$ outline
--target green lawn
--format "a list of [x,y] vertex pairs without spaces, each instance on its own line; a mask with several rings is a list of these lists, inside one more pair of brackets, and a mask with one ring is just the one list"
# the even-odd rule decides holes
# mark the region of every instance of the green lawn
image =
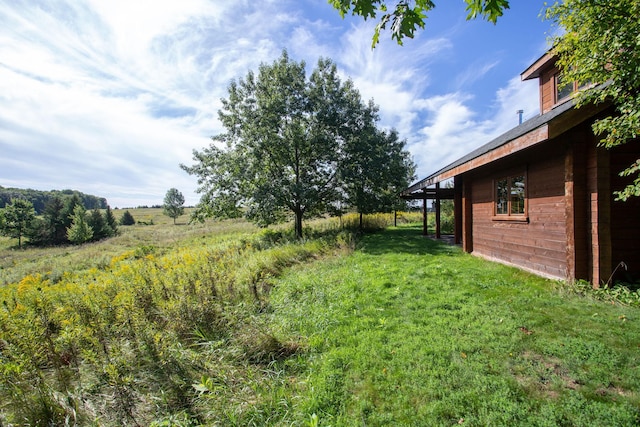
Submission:
[[291,337],[298,336],[309,345],[309,365],[297,403],[298,411],[308,413],[308,425],[398,426],[443,425],[633,426],[640,421],[639,399],[640,381],[640,310],[574,296],[561,290],[564,285],[467,255],[460,250],[421,237],[418,227],[395,228],[365,237],[351,256],[334,259],[291,272],[280,280],[271,295],[272,319]]

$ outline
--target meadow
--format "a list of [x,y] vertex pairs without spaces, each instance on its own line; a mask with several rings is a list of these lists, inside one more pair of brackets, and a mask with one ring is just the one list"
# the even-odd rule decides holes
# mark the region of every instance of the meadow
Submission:
[[296,241],[288,227],[261,230],[241,221],[212,222],[174,225],[155,210],[132,212],[135,218],[154,225],[123,227],[120,237],[79,247],[15,250],[9,240],[0,240],[0,425],[305,426],[449,426],[453,425],[630,426],[640,423],[640,308],[611,300],[603,301],[576,287],[475,258],[456,248],[422,237],[416,214],[406,214],[394,228],[390,216],[366,217],[367,234],[356,231],[357,216],[309,223],[303,241]]

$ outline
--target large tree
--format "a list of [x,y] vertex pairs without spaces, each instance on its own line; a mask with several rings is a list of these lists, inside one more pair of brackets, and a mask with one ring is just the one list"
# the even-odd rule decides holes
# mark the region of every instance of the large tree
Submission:
[[9,205],[0,210],[0,233],[9,237],[17,238],[19,247],[21,247],[22,237],[27,233],[35,219],[35,211],[31,202],[23,199],[13,199]]
[[[640,136],[640,0],[595,1],[577,0],[565,0],[561,3],[557,3],[547,10],[547,17],[554,20],[565,32],[554,40],[554,52],[558,55],[564,81],[577,83],[578,87],[584,87],[576,94],[578,104],[612,102],[617,113],[596,121],[593,127],[596,134],[602,137],[601,144],[608,148],[616,147]],[[625,200],[633,196],[640,196],[640,159],[630,159],[630,164],[620,175],[634,177],[633,182],[616,194],[619,199]]]
[[335,63],[321,58],[307,80],[304,62],[291,61],[286,51],[272,64],[262,64],[257,74],[249,72],[245,78],[230,84],[228,98],[222,100],[223,106],[218,115],[227,132],[213,137],[213,144],[201,151],[194,151],[195,166],[180,166],[190,174],[197,175],[202,199],[196,208],[194,219],[206,216],[229,217],[244,215],[261,226],[285,220],[288,213],[294,216],[296,236],[301,237],[303,217],[311,217],[327,212],[342,198],[344,193],[339,171],[345,156],[345,141],[353,135],[353,129],[362,107],[353,108],[356,90],[350,81],[343,82],[339,79]]
[[175,188],[170,188],[167,192],[164,199],[163,214],[168,216],[173,219],[175,225],[178,217],[184,214],[184,207],[185,199],[183,195],[179,190]]
[[[340,13],[343,17],[347,14],[359,15],[367,19],[378,19],[378,23],[375,28],[372,43],[374,47],[378,44],[381,32],[390,24],[391,36],[400,45],[405,37],[413,38],[415,31],[419,28],[424,28],[428,12],[436,6],[433,0],[399,0],[394,1],[378,0],[328,0]],[[503,15],[503,11],[509,8],[509,0],[464,0],[467,4],[467,19],[474,19],[479,16],[495,24],[498,18]]]
[[403,190],[408,187],[414,178],[415,166],[408,152],[404,150],[407,141],[400,140],[396,130],[382,131],[373,126],[368,126],[347,143],[346,158],[342,168],[346,196],[349,206],[355,208],[360,215],[360,224],[362,228],[362,215],[378,212],[390,212],[406,202],[397,196]]

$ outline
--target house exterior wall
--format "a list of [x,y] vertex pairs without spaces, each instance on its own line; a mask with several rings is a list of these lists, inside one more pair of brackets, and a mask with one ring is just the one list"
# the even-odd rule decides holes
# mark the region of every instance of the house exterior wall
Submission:
[[551,67],[542,72],[539,79],[540,91],[540,107],[541,115],[551,110],[556,104],[555,75],[558,71],[557,67]]
[[[618,264],[623,261],[629,270],[620,268],[613,279],[628,280],[640,277],[640,198],[634,198],[624,202],[616,201],[612,191],[623,189],[631,179],[619,177],[618,173],[640,156],[639,140],[611,150],[598,147],[588,121],[551,140],[469,172],[457,178],[462,184],[462,233],[463,249],[476,255],[522,268],[543,276],[562,279],[586,279],[598,287],[607,282]],[[494,214],[495,194],[495,180],[521,172],[526,172],[527,221],[497,221]]]
[[[634,197],[624,202],[615,200],[613,195],[611,203],[611,244],[612,250],[611,254],[612,268],[614,269],[620,262],[624,262],[629,270],[618,269],[615,278],[621,280],[629,280],[626,276],[631,275],[640,279],[640,197]],[[636,159],[640,159],[640,140],[635,140],[610,151],[610,181],[612,191],[621,190],[633,180],[628,177],[620,177],[619,172],[625,169]]]
[[[640,139],[612,149],[598,147],[598,138],[593,134],[592,125],[594,120],[616,113],[609,103],[592,104],[576,108],[573,103],[563,104],[570,99],[566,91],[562,100],[557,100],[555,56],[548,52],[522,73],[523,80],[539,79],[541,114],[540,121],[524,123],[518,132],[507,133],[422,181],[420,185],[429,186],[453,177],[455,182],[456,242],[461,242],[463,250],[485,258],[516,266],[544,276],[568,280],[587,279],[597,288],[611,279],[633,281],[640,279],[640,196],[624,202],[616,201],[613,193],[631,183],[634,177],[620,177],[618,173],[640,158]],[[523,173],[526,177],[526,211],[524,216],[495,215],[496,181],[509,182]],[[622,262],[627,267],[616,269]]]
[[[496,164],[465,177],[465,182],[471,186],[472,210],[471,231],[473,238],[473,254],[494,260],[518,266],[544,276],[565,279],[568,273],[567,250],[565,179],[565,158],[566,144],[549,143],[544,150],[539,147],[521,152]],[[529,221],[504,221],[496,220],[494,214],[494,181],[503,177],[521,171],[526,172],[527,213]]]

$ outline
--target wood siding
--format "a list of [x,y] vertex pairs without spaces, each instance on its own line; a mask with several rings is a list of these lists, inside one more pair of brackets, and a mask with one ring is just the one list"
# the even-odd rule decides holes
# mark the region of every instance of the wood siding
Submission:
[[572,279],[580,279],[591,280],[591,263],[590,259],[591,251],[590,222],[588,196],[586,182],[588,173],[586,165],[588,148],[592,139],[587,131],[574,134],[574,141],[567,151],[567,157],[571,156],[570,166],[574,169],[566,171],[567,179],[573,179],[572,183],[565,181],[565,186],[572,186],[573,193],[566,196],[571,198],[567,211],[567,216],[572,218],[567,225],[567,233],[568,239],[573,238],[573,248],[569,248],[567,253],[569,266],[568,277]]
[[[633,197],[625,202],[615,201],[613,196],[611,203],[611,241],[612,251],[611,258],[613,270],[622,260],[628,267],[628,271],[619,268],[614,279],[623,280],[631,280],[640,278],[640,197]],[[626,168],[636,159],[640,159],[640,140],[635,140],[611,151],[610,160],[611,164],[610,171],[611,191],[620,190],[633,181],[633,177],[619,177],[619,172]]]
[[[519,266],[545,276],[560,278],[567,278],[567,245],[565,193],[565,146],[561,144],[546,144],[547,150],[536,149],[524,152],[491,168],[491,172],[479,172],[472,181],[472,197],[473,203],[472,214],[473,254]],[[528,222],[494,221],[494,180],[518,171],[527,172],[527,204]]]
[[540,107],[541,115],[549,111],[553,108],[556,103],[555,96],[556,98],[555,89],[555,82],[554,75],[559,71],[554,67],[547,70],[542,73],[539,80],[540,88]]

